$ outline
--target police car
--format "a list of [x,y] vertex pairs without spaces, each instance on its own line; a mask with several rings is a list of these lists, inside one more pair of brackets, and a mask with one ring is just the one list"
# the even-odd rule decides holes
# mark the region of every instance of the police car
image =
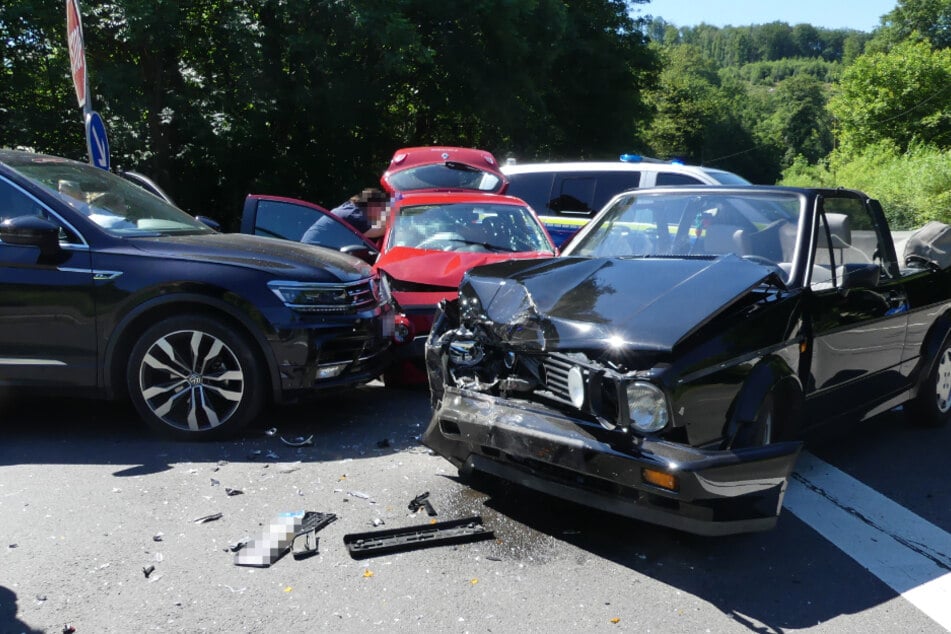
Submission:
[[708,184],[749,185],[749,181],[734,173],[723,170],[684,164],[678,161],[663,161],[632,154],[622,154],[618,162],[598,161],[518,164],[511,158],[500,168],[510,182],[506,193],[524,200],[536,211],[557,246],[561,245],[591,219],[614,195],[629,189],[660,186]]

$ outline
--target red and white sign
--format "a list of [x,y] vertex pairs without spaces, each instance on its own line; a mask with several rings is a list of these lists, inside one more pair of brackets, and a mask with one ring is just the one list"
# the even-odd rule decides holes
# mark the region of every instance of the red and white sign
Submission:
[[66,0],[67,36],[71,68],[71,73],[78,102],[81,108],[85,108],[87,97],[87,86],[86,67],[83,37],[78,0]]

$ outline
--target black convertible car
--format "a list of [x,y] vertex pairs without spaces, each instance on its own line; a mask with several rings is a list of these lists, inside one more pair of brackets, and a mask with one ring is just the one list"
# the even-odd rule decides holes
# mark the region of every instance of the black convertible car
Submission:
[[184,438],[214,438],[233,431],[255,418],[267,402],[289,400],[317,389],[367,382],[379,374],[386,360],[394,319],[388,291],[366,263],[337,251],[256,236],[219,234],[161,198],[118,176],[82,163],[31,153],[0,150],[0,385],[116,398],[128,395],[144,420],[154,428]]
[[769,187],[687,187],[633,191],[617,196],[555,260],[510,262],[473,269],[462,282],[458,301],[442,305],[427,345],[427,364],[435,411],[423,441],[465,472],[479,471],[605,510],[696,533],[723,534],[766,529],[774,526],[801,443],[796,440],[805,428],[844,418],[867,418],[901,404],[916,423],[942,425],[951,415],[951,277],[938,255],[948,253],[949,228],[941,224],[912,239],[899,263],[880,204],[857,191]]

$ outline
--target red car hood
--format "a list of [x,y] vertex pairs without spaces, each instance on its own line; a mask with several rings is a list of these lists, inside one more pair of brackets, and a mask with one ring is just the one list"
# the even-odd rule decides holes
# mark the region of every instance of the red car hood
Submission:
[[473,267],[516,259],[541,258],[553,257],[551,253],[537,252],[495,253],[481,253],[425,250],[407,247],[395,247],[380,256],[375,267],[386,272],[395,283],[394,290],[435,291],[440,289],[424,287],[441,287],[455,292],[461,281],[464,274]]

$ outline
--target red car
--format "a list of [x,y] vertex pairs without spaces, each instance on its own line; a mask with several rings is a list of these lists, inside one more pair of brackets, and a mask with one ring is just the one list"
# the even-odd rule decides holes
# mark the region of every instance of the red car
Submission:
[[386,234],[375,267],[389,283],[392,294],[401,311],[397,318],[395,337],[397,361],[384,376],[388,384],[403,384],[426,380],[420,371],[424,347],[438,302],[444,298],[455,299],[463,274],[473,267],[507,260],[555,256],[556,250],[551,239],[533,211],[521,199],[500,195],[459,191],[455,192],[423,192],[406,194],[391,205]]

